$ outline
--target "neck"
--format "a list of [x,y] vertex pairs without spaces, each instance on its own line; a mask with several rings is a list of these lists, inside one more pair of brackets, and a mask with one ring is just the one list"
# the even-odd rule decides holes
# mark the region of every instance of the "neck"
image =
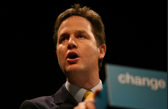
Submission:
[[99,84],[100,81],[98,73],[95,77],[95,75],[93,76],[85,74],[85,76],[81,76],[83,75],[79,76],[79,75],[75,77],[73,75],[73,78],[69,77],[68,76],[67,81],[71,83],[72,84],[85,89],[89,90],[98,84]]

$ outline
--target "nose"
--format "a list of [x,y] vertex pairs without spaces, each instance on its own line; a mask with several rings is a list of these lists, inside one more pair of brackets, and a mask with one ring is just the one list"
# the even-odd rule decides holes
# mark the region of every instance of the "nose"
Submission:
[[70,49],[77,48],[77,44],[75,40],[75,37],[72,35],[71,35],[68,42],[68,49]]

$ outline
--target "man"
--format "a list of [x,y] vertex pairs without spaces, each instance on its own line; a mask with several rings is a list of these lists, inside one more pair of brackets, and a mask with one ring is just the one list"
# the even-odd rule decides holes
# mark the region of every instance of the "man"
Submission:
[[97,88],[99,91],[102,87],[101,79],[100,81],[99,76],[99,70],[102,65],[102,61],[105,55],[106,50],[104,26],[102,22],[101,18],[97,13],[90,9],[86,7],[81,8],[79,4],[75,4],[73,8],[68,9],[64,12],[59,15],[57,19],[55,24],[55,28],[53,37],[56,44],[56,53],[60,67],[67,79],[66,83],[52,96],[46,96],[24,101],[20,107],[20,109],[71,109],[75,107],[75,109],[88,108],[95,108],[93,103],[94,103],[94,98],[83,100],[83,96],[85,95],[85,92],[90,91],[95,92]]

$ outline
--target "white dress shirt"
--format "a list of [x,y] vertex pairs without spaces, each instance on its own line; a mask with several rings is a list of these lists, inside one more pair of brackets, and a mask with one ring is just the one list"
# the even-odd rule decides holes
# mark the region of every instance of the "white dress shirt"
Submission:
[[[83,96],[84,94],[87,90],[83,88],[76,86],[72,84],[67,81],[66,80],[65,86],[66,88],[70,93],[76,100],[78,103],[81,102],[82,102]],[[94,92],[95,92],[95,90],[99,88],[100,89],[102,89],[103,88],[101,79],[99,83],[100,84],[98,84],[91,89],[90,90]]]

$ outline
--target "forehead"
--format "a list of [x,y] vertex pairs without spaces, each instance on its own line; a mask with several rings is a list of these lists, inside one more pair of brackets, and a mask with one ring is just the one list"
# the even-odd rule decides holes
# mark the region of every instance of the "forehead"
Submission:
[[91,31],[91,25],[90,20],[89,22],[86,18],[78,16],[72,16],[68,18],[63,21],[60,26],[58,32],[58,37],[60,33],[61,35],[61,33],[67,31],[65,32],[70,31],[74,31],[78,30]]

